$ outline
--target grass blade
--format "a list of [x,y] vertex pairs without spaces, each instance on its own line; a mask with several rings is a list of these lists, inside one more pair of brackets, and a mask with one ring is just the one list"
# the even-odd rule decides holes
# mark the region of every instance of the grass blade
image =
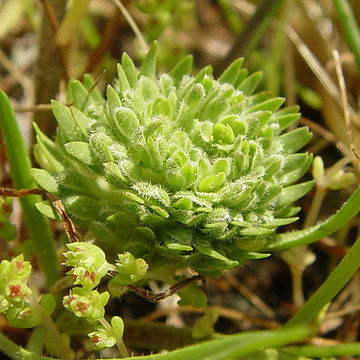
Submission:
[[304,327],[295,327],[284,330],[268,331],[257,331],[237,334],[214,340],[190,346],[165,354],[159,354],[140,357],[132,357],[131,360],[180,360],[184,359],[191,360],[224,360],[241,356],[245,356],[255,352],[269,348],[276,348],[289,343],[302,340],[309,336],[310,330]]
[[283,3],[283,0],[262,0],[258,6],[255,12],[234,44],[229,53],[215,69],[215,74],[218,75],[222,73],[237,57],[245,57],[255,48]]
[[286,347],[280,350],[282,352],[300,357],[300,356],[322,358],[330,358],[344,356],[348,355],[355,356],[360,356],[360,343],[358,342],[356,343],[349,343],[333,345],[326,345],[322,346],[318,345],[293,346]]
[[360,266],[360,259],[359,255],[360,251],[360,237],[359,237],[331,274],[315,293],[293,317],[289,321],[285,326],[307,325],[315,319],[320,312],[340,291],[352,277]]
[[263,251],[270,251],[281,250],[312,243],[337,231],[356,215],[360,210],[360,186],[356,190],[338,212],[327,220],[312,227],[302,230],[275,235],[273,239]]
[[332,0],[337,13],[342,28],[344,32],[347,43],[350,49],[354,55],[359,74],[360,72],[360,31],[358,26],[354,15],[350,5],[347,0]]

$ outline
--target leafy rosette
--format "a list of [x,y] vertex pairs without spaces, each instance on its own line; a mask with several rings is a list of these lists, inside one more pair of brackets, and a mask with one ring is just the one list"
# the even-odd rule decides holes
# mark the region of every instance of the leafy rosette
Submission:
[[[299,117],[297,106],[280,109],[285,99],[271,96],[266,92],[253,93],[261,78],[260,72],[249,75],[242,67],[242,58],[233,62],[218,79],[214,79],[210,66],[191,76],[192,58],[187,56],[168,73],[156,75],[156,43],[149,50],[140,69],[136,68],[128,55],[124,54],[118,68],[118,79],[106,88],[106,100],[97,89],[90,76],[85,76],[83,83],[76,80],[69,83],[66,105],[53,100],[52,109],[59,126],[55,142],[46,137],[35,125],[37,134],[36,157],[43,169],[33,169],[33,176],[41,187],[60,197],[73,220],[78,224],[87,228],[100,240],[116,248],[116,252],[130,251],[135,257],[142,256],[150,266],[172,265],[176,268],[189,266],[200,273],[214,275],[225,269],[235,267],[246,259],[264,257],[260,250],[271,243],[277,227],[294,222],[299,208],[291,205],[310,190],[313,181],[291,185],[301,178],[311,164],[312,156],[307,153],[295,153],[311,139],[311,134],[305,126],[289,132],[282,131]],[[45,213],[47,206],[39,206]]]

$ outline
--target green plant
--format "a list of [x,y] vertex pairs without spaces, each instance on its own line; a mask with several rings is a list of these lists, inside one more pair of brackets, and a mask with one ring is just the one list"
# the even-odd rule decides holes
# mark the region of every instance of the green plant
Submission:
[[38,184],[46,190],[60,197],[73,220],[91,231],[94,236],[120,252],[128,251],[135,256],[144,258],[153,272],[171,261],[172,271],[189,266],[203,275],[219,275],[222,270],[237,266],[247,259],[268,256],[257,252],[271,245],[272,235],[279,226],[291,223],[298,218],[294,216],[300,209],[291,205],[313,186],[313,181],[293,185],[306,171],[312,160],[310,153],[295,153],[310,140],[311,135],[305,127],[286,133],[282,131],[299,117],[297,106],[279,110],[284,98],[271,98],[267,92],[253,93],[260,79],[260,73],[249,75],[241,66],[242,60],[237,60],[215,81],[208,66],[195,76],[190,74],[192,61],[191,57],[185,57],[169,74],[155,75],[156,43],[147,55],[139,71],[125,53],[114,86],[108,86],[105,101],[87,76],[83,84],[78,81],[70,82],[67,95],[69,106],[53,101],[53,111],[59,125],[56,141],[52,142],[35,126],[38,142],[35,152],[36,158],[44,169],[33,169],[32,173]]
[[[156,43],[150,50],[139,71],[125,53],[114,87],[108,86],[105,101],[87,75],[83,84],[75,80],[69,83],[67,105],[53,101],[53,112],[59,124],[56,140],[52,141],[35,126],[37,134],[36,158],[44,169],[32,169],[32,175],[43,189],[15,190],[0,188],[0,194],[11,196],[46,195],[51,202],[37,202],[37,209],[52,218],[56,218],[55,209],[59,212],[70,240],[63,264],[70,268],[64,281],[73,286],[63,298],[63,306],[77,318],[85,321],[84,331],[90,338],[89,349],[98,350],[116,345],[122,357],[129,357],[123,341],[124,322],[119,316],[112,316],[110,323],[105,319],[105,307],[111,296],[121,296],[127,288],[147,297],[148,291],[134,284],[156,278],[172,283],[179,279],[176,270],[190,267],[203,276],[217,276],[225,269],[240,265],[247,259],[256,259],[268,256],[264,251],[273,251],[311,243],[338,230],[360,210],[360,189],[356,190],[342,208],[332,217],[309,228],[293,232],[276,234],[277,227],[293,222],[298,208],[291,205],[311,188],[313,181],[293,185],[308,169],[313,157],[307,153],[295,153],[312,137],[306,127],[283,133],[284,129],[299,117],[297,106],[279,110],[283,98],[271,98],[267,92],[253,93],[260,78],[259,72],[249,76],[238,59],[215,81],[209,67],[191,76],[191,57],[184,58],[170,73],[157,76],[155,72]],[[355,273],[360,263],[357,255],[360,237],[323,285],[281,330],[249,332],[224,337],[182,348],[169,353],[134,358],[163,359],[205,359],[247,358],[252,359],[290,358],[297,352],[308,355],[360,354],[358,343],[331,349],[327,347],[291,347],[286,345],[306,339],[316,332],[323,310]],[[38,297],[28,283],[31,265],[20,255],[11,261],[5,260],[0,263],[0,312],[5,314],[11,326],[27,328],[34,327],[33,337],[43,326],[51,336],[40,343],[48,352],[65,359],[74,359],[74,354],[70,346],[70,331],[61,333],[51,317],[55,307],[55,298],[49,294]],[[21,136],[8,130],[17,126],[5,94],[1,93],[1,123],[8,148],[10,166],[15,170],[25,158]],[[49,359],[18,347],[0,333],[0,349],[13,358],[32,359]],[[179,291],[181,305],[204,306],[206,299],[194,283]],[[338,188],[353,181],[353,176],[336,167],[328,176],[328,185]],[[85,239],[97,238],[97,245],[81,240],[60,201],[74,221],[89,230]],[[209,310],[198,324],[198,331],[213,334],[207,328],[217,315]],[[317,179],[326,179],[322,162],[318,157],[314,169]],[[112,276],[108,291],[102,291],[100,284],[107,274]],[[201,276],[181,280],[171,290],[176,290]],[[24,207],[24,211],[30,219],[34,208]],[[45,253],[38,250],[40,260],[46,265]],[[31,171],[26,168],[21,178],[26,178]],[[151,299],[162,299],[155,295]]]

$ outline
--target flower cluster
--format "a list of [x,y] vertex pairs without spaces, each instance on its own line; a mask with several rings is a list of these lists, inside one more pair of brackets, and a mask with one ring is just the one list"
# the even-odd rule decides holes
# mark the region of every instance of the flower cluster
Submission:
[[[151,267],[170,266],[174,269],[189,266],[201,274],[216,275],[225,269],[237,266],[247,259],[268,256],[258,252],[271,243],[277,227],[295,221],[299,207],[292,207],[293,202],[306,194],[313,185],[312,181],[293,185],[305,173],[312,161],[312,156],[307,153],[296,153],[312,136],[304,126],[283,134],[284,129],[299,117],[298,107],[280,108],[285,99],[272,97],[266,92],[253,93],[262,76],[258,72],[248,76],[240,58],[232,63],[218,79],[213,79],[211,67],[206,67],[195,76],[191,75],[192,57],[186,57],[168,73],[156,75],[156,44],[153,44],[139,70],[125,53],[118,67],[118,77],[113,86],[107,86],[106,101],[94,86],[90,76],[85,76],[84,82],[70,81],[67,96],[69,106],[53,101],[52,108],[59,126],[55,143],[51,141],[35,126],[37,134],[36,158],[44,169],[33,169],[33,176],[40,186],[60,197],[70,215],[77,223],[86,227],[116,253],[127,251],[138,257],[142,256]],[[73,274],[81,277],[88,276],[83,274]]]
[[104,307],[107,303],[109,299],[110,295],[107,291],[100,294],[97,290],[89,290],[85,288],[81,287],[75,287],[69,292],[71,293],[63,298],[63,304],[65,308],[73,313],[78,317],[85,317],[90,320],[97,320],[103,317],[105,312]]
[[63,264],[73,268],[66,273],[73,277],[75,285],[80,285],[89,290],[90,290],[97,286],[102,278],[106,275],[110,265],[107,263],[104,252],[97,246],[84,242],[68,243],[67,246],[69,251],[65,252],[63,256],[67,259]]
[[31,294],[31,290],[27,285],[27,279],[31,272],[31,264],[23,259],[23,255],[22,254],[9,261],[4,259],[0,264],[0,278],[1,304],[2,304],[1,308],[3,312],[14,306],[20,308],[24,307],[24,305],[29,303],[29,295]]
[[85,317],[91,320],[97,320],[103,317],[105,312],[104,307],[108,302],[110,295],[107,291],[100,294],[97,290],[93,290],[100,282],[100,281],[107,273],[109,266],[106,260],[104,252],[98,247],[92,244],[85,242],[67,243],[68,251],[64,253],[65,260],[64,265],[71,267],[67,274],[71,275],[74,280],[74,284],[79,286],[73,288],[68,295],[63,298],[63,304],[66,309],[72,312],[79,317]]
[[5,314],[11,326],[23,328],[28,328],[33,327],[42,321],[43,311],[41,307],[46,302],[47,313],[51,313],[54,309],[53,304],[48,304],[48,298],[44,298],[45,302],[39,306],[33,306],[31,300],[32,292],[27,283],[32,268],[30,263],[24,260],[23,255],[22,254],[9,261],[4,259],[0,264],[0,312]]
[[122,320],[119,316],[114,316],[111,321],[111,327],[104,318],[105,312],[104,308],[110,297],[110,293],[107,291],[100,293],[95,288],[110,269],[118,273],[114,278],[112,284],[113,288],[119,288],[119,285],[126,285],[137,281],[142,278],[147,269],[147,263],[142,259],[136,259],[129,252],[118,256],[119,260],[115,266],[109,264],[106,260],[104,252],[98,246],[85,242],[67,243],[68,251],[63,255],[67,260],[63,263],[71,268],[68,273],[74,280],[75,287],[70,290],[69,295],[64,296],[63,301],[64,307],[78,317],[85,318],[91,322],[98,321],[104,326],[88,334],[90,341],[90,347],[95,350],[99,350],[108,347],[112,347],[117,342],[122,343],[122,338],[124,325]]
[[114,316],[111,320],[111,327],[106,328],[99,328],[95,331],[88,334],[90,341],[90,348],[97,351],[105,348],[114,346],[118,339],[122,339],[124,328],[124,324],[122,319],[118,316]]

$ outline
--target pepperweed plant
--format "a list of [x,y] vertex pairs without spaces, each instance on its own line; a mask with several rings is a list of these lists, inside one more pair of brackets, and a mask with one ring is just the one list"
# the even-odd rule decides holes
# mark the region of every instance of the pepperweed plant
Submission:
[[291,205],[312,187],[313,181],[293,185],[307,170],[313,158],[309,153],[296,153],[311,139],[311,134],[305,126],[284,134],[284,129],[299,117],[298,107],[280,108],[285,99],[271,96],[266,92],[253,93],[261,77],[260,72],[248,76],[246,69],[241,69],[242,59],[234,61],[218,79],[214,79],[211,67],[206,67],[195,76],[191,74],[192,58],[187,56],[168,73],[156,75],[156,43],[149,51],[140,69],[136,68],[130,58],[124,54],[118,68],[118,77],[112,86],[108,85],[105,100],[89,77],[85,77],[84,82],[70,81],[67,93],[67,105],[53,101],[52,106],[59,128],[54,143],[35,126],[37,135],[36,158],[43,169],[33,169],[32,173],[38,184],[46,190],[60,197],[73,220],[78,224],[90,230],[90,234],[116,253],[128,252],[145,260],[152,270],[166,266],[174,270],[189,266],[202,275],[218,275],[223,270],[237,266],[247,259],[265,257],[261,250],[270,245],[277,227],[294,222],[299,208]]

